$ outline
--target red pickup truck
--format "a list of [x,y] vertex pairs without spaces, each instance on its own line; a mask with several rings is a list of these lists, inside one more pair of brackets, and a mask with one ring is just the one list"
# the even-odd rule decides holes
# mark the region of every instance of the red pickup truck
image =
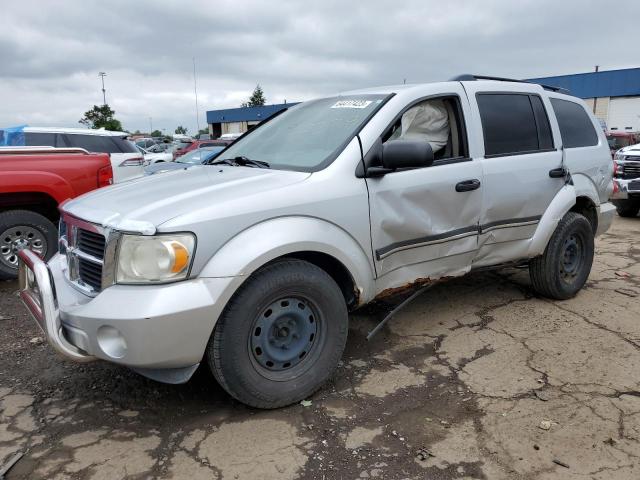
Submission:
[[34,147],[20,148],[0,149],[0,279],[14,278],[17,274],[17,253],[21,248],[28,247],[47,260],[57,251],[57,239],[58,205],[67,200],[100,187],[113,184],[113,175],[109,155],[102,153],[89,153],[82,149],[64,149]]

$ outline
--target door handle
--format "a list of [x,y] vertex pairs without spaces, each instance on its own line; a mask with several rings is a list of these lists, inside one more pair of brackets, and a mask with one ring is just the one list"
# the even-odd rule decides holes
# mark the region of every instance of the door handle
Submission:
[[456,192],[463,192],[472,191],[477,189],[480,187],[481,183],[478,179],[472,179],[470,180],[462,181],[456,184],[455,188]]
[[552,178],[565,178],[567,174],[567,170],[562,167],[558,167],[560,168],[553,169],[549,171],[549,177]]

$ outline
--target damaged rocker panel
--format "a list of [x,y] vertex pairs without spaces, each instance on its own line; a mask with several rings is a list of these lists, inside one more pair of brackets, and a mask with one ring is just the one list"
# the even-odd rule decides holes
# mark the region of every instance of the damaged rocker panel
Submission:
[[484,225],[477,225],[461,228],[438,234],[401,241],[394,243],[376,250],[376,256],[377,260],[381,260],[399,251],[442,243],[485,233],[496,229],[520,227],[537,224],[540,220],[542,215],[502,220],[488,223]]

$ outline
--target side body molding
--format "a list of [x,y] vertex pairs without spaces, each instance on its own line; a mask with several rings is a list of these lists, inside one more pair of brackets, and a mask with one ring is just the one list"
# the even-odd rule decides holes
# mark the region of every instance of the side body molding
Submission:
[[534,235],[530,242],[527,257],[532,258],[543,253],[549,240],[561,218],[576,204],[576,191],[574,185],[565,185],[556,195],[542,216]]
[[369,258],[358,242],[343,229],[332,223],[314,217],[300,216],[288,216],[271,219],[252,226],[239,233],[218,250],[201,271],[199,277],[209,278],[232,277],[247,277],[266,263],[279,257],[298,252],[317,252],[326,254],[341,262],[350,273],[359,292],[359,305],[374,298],[374,274]]

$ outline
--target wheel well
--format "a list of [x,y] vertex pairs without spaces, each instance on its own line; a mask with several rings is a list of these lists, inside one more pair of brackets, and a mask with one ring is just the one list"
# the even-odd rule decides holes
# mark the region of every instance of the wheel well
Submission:
[[38,192],[18,192],[14,193],[0,193],[0,212],[17,209],[28,210],[41,214],[51,221],[54,225],[57,224],[59,218],[58,205],[57,201],[46,193]]
[[358,304],[359,291],[357,290],[355,282],[349,271],[340,261],[325,253],[309,251],[299,251],[301,252],[290,253],[272,260],[272,263],[285,258],[294,258],[306,261],[315,265],[322,269],[331,276],[341,289],[347,305],[350,309],[354,307]]
[[598,224],[598,216],[597,209],[591,198],[581,196],[576,198],[576,204],[569,210],[580,214],[587,218],[591,224],[594,235],[597,230]]

